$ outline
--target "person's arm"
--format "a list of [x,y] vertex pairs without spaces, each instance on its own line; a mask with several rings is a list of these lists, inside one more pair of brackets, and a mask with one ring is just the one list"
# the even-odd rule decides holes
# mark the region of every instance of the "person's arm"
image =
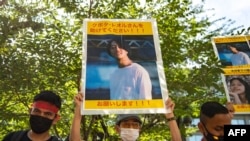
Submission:
[[140,98],[138,99],[147,99],[151,100],[152,98],[152,84],[149,73],[148,74],[147,70],[142,67],[141,66],[141,70],[140,79],[138,79],[139,81],[139,92]]
[[166,113],[165,116],[168,122],[168,125],[170,129],[170,132],[172,141],[182,141],[182,139],[181,134],[176,121],[175,118],[173,111],[174,111],[175,103],[170,99],[172,98],[168,98],[165,103],[167,109],[170,109],[171,112],[170,113]]
[[241,100],[240,99],[238,94],[233,92],[229,92],[229,95],[233,97],[233,103],[236,104],[242,104]]
[[72,123],[69,137],[69,141],[81,141],[80,126],[81,128],[81,120],[82,116],[80,112],[81,108],[81,103],[83,100],[83,95],[82,93],[78,93],[74,98],[75,107],[74,111],[74,115]]

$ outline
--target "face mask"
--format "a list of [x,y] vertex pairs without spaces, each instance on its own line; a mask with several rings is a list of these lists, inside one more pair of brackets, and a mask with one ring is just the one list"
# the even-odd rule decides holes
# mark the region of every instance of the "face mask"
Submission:
[[123,141],[135,141],[139,136],[139,129],[125,128],[120,128],[121,132],[120,131],[120,135]]
[[207,135],[204,137],[209,141],[224,141],[224,136],[217,136],[213,135],[209,132],[207,130]]
[[204,126],[207,133],[207,135],[205,135],[205,137],[207,140],[208,141],[224,141],[224,136],[216,136],[210,133],[207,129],[203,123],[203,127]]
[[32,131],[38,134],[44,133],[45,132],[50,129],[50,128],[52,124],[53,120],[40,116],[34,115],[30,115],[30,121],[29,119],[31,130],[32,128]]

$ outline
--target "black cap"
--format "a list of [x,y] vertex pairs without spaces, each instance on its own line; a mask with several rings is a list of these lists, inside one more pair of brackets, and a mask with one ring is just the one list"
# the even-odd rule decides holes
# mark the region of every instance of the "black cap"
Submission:
[[135,114],[121,114],[117,116],[116,121],[116,125],[119,125],[121,121],[123,121],[129,119],[134,119],[140,123],[141,125],[142,123],[142,122],[139,116]]

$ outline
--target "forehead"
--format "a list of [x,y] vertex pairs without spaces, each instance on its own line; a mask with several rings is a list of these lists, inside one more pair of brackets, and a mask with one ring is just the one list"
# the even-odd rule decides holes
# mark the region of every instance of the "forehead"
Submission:
[[54,105],[45,101],[35,101],[32,105],[33,110],[34,108],[42,111],[50,111],[54,113],[57,113],[59,109]]
[[238,79],[234,79],[233,81],[232,79],[232,83],[241,83]]
[[45,113],[54,113],[54,112],[48,109],[41,108],[37,107],[33,107],[32,110],[35,111],[33,110],[38,111]]
[[119,44],[115,41],[113,41],[112,40],[111,45],[117,45]]
[[133,118],[128,118],[121,121],[122,122],[138,122],[139,124],[139,121],[137,119]]
[[206,121],[206,126],[211,128],[220,127],[224,127],[222,126],[231,124],[231,119],[229,114],[217,114],[212,118],[208,118]]

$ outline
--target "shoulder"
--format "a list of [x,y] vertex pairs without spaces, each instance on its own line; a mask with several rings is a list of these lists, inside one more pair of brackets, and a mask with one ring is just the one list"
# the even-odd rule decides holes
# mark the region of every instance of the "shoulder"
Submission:
[[132,66],[133,66],[133,70],[134,70],[138,73],[143,75],[147,74],[148,76],[148,71],[141,65],[137,63],[133,63]]
[[12,132],[8,133],[5,137],[4,135],[3,141],[10,141],[12,137],[15,132]]
[[245,56],[249,56],[244,52],[240,52],[238,53]]
[[4,137],[3,140],[4,141],[11,141],[12,137],[15,138],[16,138],[25,134],[25,132],[26,134],[28,130],[18,130],[20,131],[15,131],[11,132]]
[[131,66],[137,69],[141,70],[145,70],[145,68],[141,65],[137,63],[132,63]]

